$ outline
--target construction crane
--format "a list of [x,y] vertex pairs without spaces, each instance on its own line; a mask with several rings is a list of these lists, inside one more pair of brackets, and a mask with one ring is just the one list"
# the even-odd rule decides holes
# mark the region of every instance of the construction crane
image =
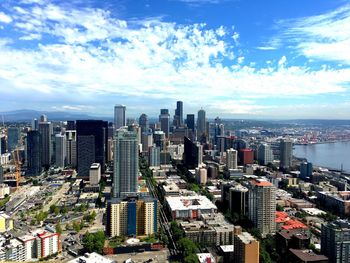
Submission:
[[18,148],[15,150],[16,154],[16,158],[13,159],[15,159],[16,171],[16,188],[18,189],[21,178],[21,167],[22,163],[19,157],[19,152]]

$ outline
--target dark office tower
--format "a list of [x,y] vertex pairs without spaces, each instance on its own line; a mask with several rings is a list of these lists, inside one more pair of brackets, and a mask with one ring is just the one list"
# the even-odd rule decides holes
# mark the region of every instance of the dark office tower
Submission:
[[[76,120],[77,142],[77,159],[78,175],[81,177],[88,177],[90,168],[92,163],[100,163],[102,172],[104,172],[105,167],[105,163],[107,159],[108,128],[108,124],[106,121],[98,120]],[[93,142],[91,145],[91,135],[93,138]]]
[[166,145],[166,137],[164,132],[162,131],[155,131],[153,135],[153,140],[155,145],[156,143],[156,146],[160,147],[161,151],[163,151],[165,149]]
[[302,162],[300,165],[300,178],[304,180],[307,179],[311,179],[313,171],[313,167],[312,163],[308,162]]
[[195,143],[190,140],[189,138],[185,137],[184,138],[184,159],[183,157],[184,165],[189,169],[194,169],[198,167],[201,163],[202,161],[202,147],[199,143]]
[[170,122],[170,117],[168,109],[161,109],[160,111],[159,120],[161,127],[161,131],[163,131],[168,138],[169,134]]
[[113,187],[113,197],[120,197],[125,194],[137,192],[137,180],[139,172],[139,146],[138,136],[136,132],[121,128],[122,129],[117,130],[114,142],[114,162]]
[[339,220],[327,224],[323,224],[321,230],[321,253],[328,257],[330,263],[335,263],[350,262],[350,225],[348,221],[339,219]]
[[41,136],[41,143],[40,147],[41,151],[41,165],[46,167],[50,166],[51,162],[52,154],[52,137],[53,131],[52,124],[49,122],[40,122],[39,125],[39,132]]
[[32,130],[38,130],[38,123],[39,123],[37,119],[35,117],[32,121]]
[[75,121],[67,121],[67,125],[66,130],[75,130],[76,129],[75,125]]
[[121,127],[126,126],[126,106],[122,105],[116,105],[114,108],[114,125],[115,129],[119,129]]
[[283,168],[289,168],[292,164],[292,154],[293,148],[292,141],[290,140],[282,139],[280,143],[280,167]]
[[149,128],[149,124],[148,117],[146,114],[141,114],[141,116],[139,118],[139,126],[141,127],[141,131],[142,133],[144,132],[148,132]]
[[10,152],[16,149],[17,146],[19,141],[19,136],[20,136],[19,132],[19,128],[17,127],[9,127],[7,131],[8,143],[8,151]]
[[26,140],[27,158],[27,174],[30,176],[35,176],[40,175],[42,169],[41,160],[41,135],[38,131],[34,130],[36,131],[29,131],[27,134]]
[[3,184],[4,180],[4,170],[2,166],[0,164],[0,184]]
[[40,116],[40,122],[47,122],[48,120],[47,116],[43,114],[43,115]]
[[1,136],[0,139],[0,155],[6,153],[6,138],[5,136]]
[[193,133],[195,130],[195,115],[193,114],[188,114],[187,113],[186,122],[188,129],[192,130]]
[[199,138],[206,134],[207,129],[206,128],[206,112],[202,109],[198,111],[197,124],[197,137]]
[[175,111],[174,122],[174,126],[177,127],[181,127],[183,124],[183,102],[181,101],[177,101],[177,106]]

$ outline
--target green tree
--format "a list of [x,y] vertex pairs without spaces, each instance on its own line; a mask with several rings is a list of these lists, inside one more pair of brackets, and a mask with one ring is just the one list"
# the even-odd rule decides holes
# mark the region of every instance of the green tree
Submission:
[[91,233],[87,232],[86,233],[83,239],[83,244],[85,249],[89,252],[96,252],[100,254],[102,254],[106,237],[103,231],[99,231],[95,233]]
[[172,221],[170,225],[171,230],[173,237],[174,240],[177,241],[181,239],[184,235],[183,231],[178,225],[176,221]]
[[56,232],[60,234],[62,234],[62,228],[59,222],[56,224]]
[[62,214],[66,214],[68,212],[68,208],[65,206],[64,205],[61,209],[60,213]]
[[191,254],[189,255],[184,258],[184,262],[187,263],[197,263],[199,262],[198,258],[196,254]]
[[80,225],[81,224],[77,221],[74,221],[73,223],[73,227],[72,225],[74,231],[79,232],[81,230]]
[[177,243],[184,256],[186,257],[192,254],[195,254],[199,252],[199,250],[196,244],[191,241],[190,239],[185,237],[186,238],[181,238]]

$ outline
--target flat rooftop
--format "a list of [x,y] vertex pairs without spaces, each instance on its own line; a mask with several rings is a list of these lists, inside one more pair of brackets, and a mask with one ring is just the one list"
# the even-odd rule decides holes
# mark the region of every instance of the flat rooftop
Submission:
[[172,196],[166,197],[166,200],[171,210],[189,210],[208,209],[217,209],[216,205],[215,205],[206,197],[201,195],[198,195],[194,196]]

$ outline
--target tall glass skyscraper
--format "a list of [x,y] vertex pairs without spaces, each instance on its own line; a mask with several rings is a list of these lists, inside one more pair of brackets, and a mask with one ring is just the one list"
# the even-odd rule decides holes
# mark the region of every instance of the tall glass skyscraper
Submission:
[[27,174],[30,176],[35,176],[40,175],[42,169],[41,168],[41,136],[39,132],[40,131],[35,130],[33,131],[29,131],[27,134],[26,140],[27,160]]
[[181,127],[183,124],[183,102],[181,101],[177,101],[177,106],[175,111],[174,122],[174,126],[177,127]]
[[17,127],[9,127],[7,131],[8,143],[8,151],[10,152],[16,149],[17,145],[18,145],[20,133],[19,132],[19,128]]
[[124,105],[115,105],[114,110],[114,121],[115,129],[120,129],[118,128],[122,127],[126,125],[126,106]]
[[52,139],[51,139],[53,132],[53,128],[51,123],[49,122],[40,122],[39,125],[39,130],[41,137],[41,147],[40,145],[41,151],[41,165],[44,166],[50,166],[51,162],[52,154]]
[[120,128],[122,129],[117,130],[114,142],[114,164],[113,187],[113,197],[120,197],[124,195],[129,193],[133,193],[137,192],[137,180],[139,172],[139,143],[137,133],[134,131],[129,131],[124,128]]
[[149,126],[148,116],[145,114],[141,114],[141,116],[139,118],[139,126],[141,127],[141,131],[142,133],[144,132],[148,132]]
[[92,163],[100,163],[102,172],[104,171],[107,158],[107,154],[108,132],[108,124],[106,121],[98,120],[76,120],[77,142],[77,159],[78,175],[84,177],[89,177],[89,170]]
[[204,134],[206,134],[206,112],[202,109],[198,111],[197,126],[197,134],[198,138],[202,136]]
[[159,120],[161,128],[161,132],[162,130],[168,138],[169,135],[170,125],[170,119],[169,110],[167,109],[161,109],[160,111]]

